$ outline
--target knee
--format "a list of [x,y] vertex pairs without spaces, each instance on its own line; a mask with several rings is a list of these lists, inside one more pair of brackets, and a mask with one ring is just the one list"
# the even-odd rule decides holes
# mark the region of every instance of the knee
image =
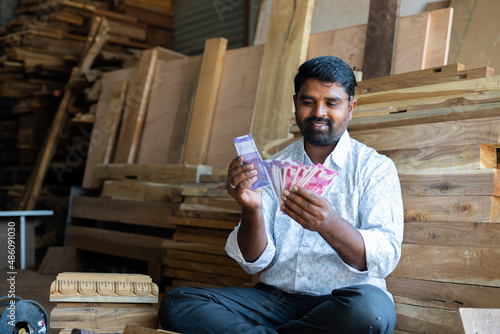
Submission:
[[392,333],[395,326],[396,318],[396,313],[394,304],[388,295],[382,290],[377,287],[370,285],[360,285],[347,288],[350,299],[348,310],[345,318],[348,323],[357,327],[355,332],[360,333]]
[[162,328],[166,329],[170,329],[174,328],[174,324],[177,322],[176,319],[182,312],[183,304],[188,303],[191,298],[190,296],[194,295],[193,290],[196,288],[190,287],[180,287],[182,288],[177,288],[170,291],[165,295],[160,303],[158,311],[158,319]]

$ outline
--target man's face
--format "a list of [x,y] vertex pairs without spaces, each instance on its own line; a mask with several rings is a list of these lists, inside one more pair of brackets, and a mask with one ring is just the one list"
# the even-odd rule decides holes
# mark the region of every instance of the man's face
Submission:
[[336,145],[336,144],[346,129],[348,124],[352,117],[352,113],[357,101],[349,98],[343,87],[337,84],[326,82],[322,83],[320,80],[311,78],[305,81],[299,91],[294,97],[296,121],[303,136],[306,141],[315,146],[319,146],[323,147]]

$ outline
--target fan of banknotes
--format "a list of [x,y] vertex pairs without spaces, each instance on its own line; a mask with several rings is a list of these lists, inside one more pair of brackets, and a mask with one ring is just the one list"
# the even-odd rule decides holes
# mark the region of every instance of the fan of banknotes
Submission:
[[338,172],[330,170],[321,164],[315,164],[310,167],[294,161],[275,160],[263,162],[252,137],[251,134],[243,136],[234,138],[235,147],[239,155],[243,157],[245,163],[253,163],[254,167],[257,171],[257,181],[251,186],[254,190],[264,186],[270,185],[277,200],[281,203],[281,196],[285,189],[290,189],[295,185],[306,188],[321,195],[328,185],[338,176]]

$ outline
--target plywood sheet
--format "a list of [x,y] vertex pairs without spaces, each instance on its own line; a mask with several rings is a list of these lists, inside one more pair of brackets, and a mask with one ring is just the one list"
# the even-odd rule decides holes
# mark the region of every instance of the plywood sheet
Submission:
[[450,6],[454,8],[454,14],[450,46],[449,63],[460,62],[464,64],[468,67],[474,67],[489,66],[495,68],[500,69],[500,43],[497,42],[500,35],[500,26],[497,19],[500,15],[500,2],[495,0],[452,0]]
[[98,188],[101,184],[93,177],[94,168],[97,163],[99,148],[103,141],[104,132],[108,129],[105,125],[105,117],[110,105],[115,83],[123,81],[131,82],[135,72],[135,68],[128,68],[105,73],[104,72],[102,79],[102,89],[97,106],[94,124],[90,140],[89,151],[87,157],[86,165],[82,185],[83,188]]
[[207,153],[207,158],[205,164],[210,166],[227,168],[230,162],[237,154],[233,142],[233,138],[250,133],[250,128],[257,90],[258,78],[256,69],[260,68],[264,46],[260,45],[227,51],[219,91],[217,98],[213,123]]

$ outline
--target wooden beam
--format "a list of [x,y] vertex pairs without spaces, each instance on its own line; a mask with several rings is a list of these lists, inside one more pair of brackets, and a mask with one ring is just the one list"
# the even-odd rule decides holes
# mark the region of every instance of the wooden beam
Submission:
[[465,334],[488,333],[493,333],[500,332],[500,309],[489,309],[481,308],[483,309],[467,308],[460,308],[459,311],[463,326],[464,326]]
[[178,204],[172,204],[160,202],[121,200],[81,196],[73,197],[71,212],[72,218],[80,218],[124,223],[136,225],[150,226],[166,228],[175,228],[175,225],[169,224],[168,219],[172,214],[172,210],[178,208]]
[[205,46],[200,72],[190,125],[187,138],[184,159],[185,163],[194,164],[205,164],[208,145],[215,107],[216,99],[221,77],[227,45],[227,39],[223,38],[207,39]]
[[486,168],[496,169],[500,169],[500,143],[490,143],[486,144],[480,144],[480,151],[481,167]]
[[293,77],[299,67],[306,59],[310,33],[312,14],[314,6],[314,0],[295,1],[293,7],[288,0],[273,0],[271,16],[260,70],[251,129],[252,135],[260,152],[267,142],[288,137],[288,121],[293,112]]
[[399,14],[400,0],[370,0],[370,6],[367,26],[363,65],[363,78],[369,79],[389,75],[392,73],[392,68],[394,60],[396,37],[396,30]]
[[129,88],[120,131],[113,163],[127,163],[131,164],[135,162],[137,152],[137,148],[141,134],[149,97],[156,67],[158,54],[158,50],[154,49],[143,51],[141,55],[135,71],[134,78]]
[[145,164],[141,165],[137,164],[98,164],[95,169],[95,175],[96,179],[123,180],[131,179],[146,182],[158,182],[176,184],[180,184],[186,182],[199,182],[200,175],[211,173],[211,167],[202,165],[178,165],[156,164]]

